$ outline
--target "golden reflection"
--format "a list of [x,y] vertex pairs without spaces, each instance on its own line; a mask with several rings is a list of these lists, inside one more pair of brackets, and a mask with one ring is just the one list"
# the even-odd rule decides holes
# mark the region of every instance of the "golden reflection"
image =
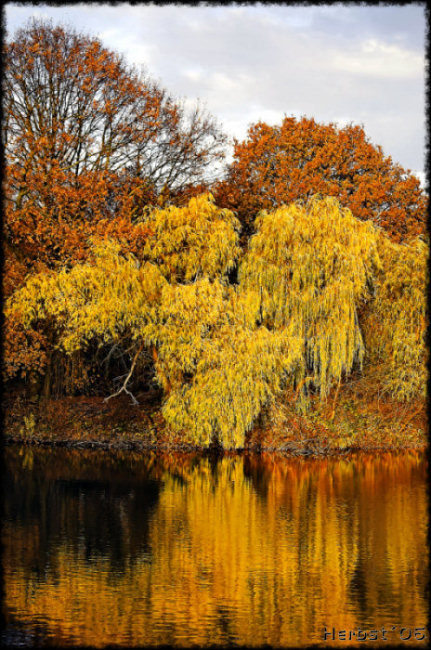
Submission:
[[[277,459],[271,456],[225,458],[219,462],[188,456],[143,458],[131,455],[115,462],[107,457],[64,455],[51,456],[46,452],[31,459],[35,481],[28,484],[26,497],[13,487],[12,507],[7,509],[3,536],[6,619],[32,627],[37,622],[54,645],[80,644],[101,647],[107,644],[140,645],[241,644],[245,645],[300,646],[321,642],[324,629],[349,630],[397,627],[387,637],[393,644],[400,643],[399,630],[427,625],[426,584],[428,575],[426,477],[425,457],[416,453],[315,460]],[[9,450],[6,458],[11,486],[24,481],[23,466],[30,459]]]

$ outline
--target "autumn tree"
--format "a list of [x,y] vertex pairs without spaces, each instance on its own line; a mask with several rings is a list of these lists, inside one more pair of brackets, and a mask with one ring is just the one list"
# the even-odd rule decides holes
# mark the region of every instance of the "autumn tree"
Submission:
[[28,169],[36,166],[48,172],[56,160],[62,171],[71,170],[76,178],[83,172],[101,170],[118,171],[127,170],[159,190],[165,187],[176,190],[184,184],[201,180],[214,160],[223,157],[222,145],[225,140],[215,121],[198,107],[188,114],[180,101],[176,100],[149,78],[128,65],[121,56],[105,48],[99,40],[43,21],[33,21],[28,27],[18,30],[13,41],[5,45],[4,111],[5,119],[3,134],[5,150],[10,161]]
[[363,223],[357,219],[333,197],[320,198],[315,195],[306,205],[294,204],[281,207],[271,212],[263,212],[256,220],[256,234],[251,237],[249,248],[239,269],[239,281],[242,292],[252,291],[259,299],[259,316],[261,323],[271,330],[289,329],[290,335],[301,340],[301,355],[289,380],[300,397],[312,386],[324,399],[333,385],[350,374],[355,364],[360,367],[364,358],[365,350],[357,313],[359,305],[370,297],[369,286],[380,263],[377,251],[375,227],[369,222]]
[[[390,371],[388,389],[391,395],[406,400],[420,392],[425,365],[425,313],[419,294],[423,291],[428,247],[421,239],[408,246],[395,244],[374,224],[357,219],[333,197],[312,197],[307,204],[293,204],[259,215],[247,254],[239,261],[238,233],[239,223],[231,212],[217,208],[211,195],[191,199],[187,206],[152,210],[143,217],[140,227],[148,232],[148,246],[139,259],[108,238],[93,243],[90,259],[71,267],[32,276],[8,301],[7,310],[26,328],[50,320],[58,345],[69,355],[92,344],[128,347],[131,361],[122,386],[114,393],[129,392],[136,367],[148,354],[153,361],[156,379],[164,392],[162,412],[170,428],[194,443],[209,444],[215,437],[226,447],[239,447],[264,408],[288,385],[294,387],[302,408],[309,407],[304,395],[311,390],[320,394],[322,400],[369,357],[372,363],[379,355]],[[227,277],[232,264],[239,264],[238,285],[230,285]],[[409,315],[403,314],[402,305],[407,300]],[[396,252],[397,272],[390,266]],[[395,311],[389,307],[394,298],[397,302]]]
[[[39,273],[88,259],[91,237],[108,234],[134,255],[143,248],[145,230],[136,230],[135,225],[146,206],[180,201],[196,194],[195,185],[203,186],[211,176],[213,165],[223,157],[224,137],[214,119],[197,106],[190,112],[186,111],[184,103],[174,98],[146,75],[129,66],[120,55],[105,48],[98,39],[43,21],[33,21],[4,46],[3,112],[2,139],[6,160],[4,191],[5,205],[3,235],[5,255],[4,292],[6,296],[22,285],[28,273]],[[23,369],[26,360],[38,358],[38,367],[50,360],[52,349],[50,332],[25,330],[8,318],[5,324],[7,352]]]
[[[138,299],[142,292],[141,283],[157,282],[191,282],[199,276],[223,279],[239,254],[237,231],[240,225],[230,212],[217,209],[210,197],[199,197],[191,200],[186,207],[149,210],[134,224],[133,232],[139,245],[136,251],[118,227],[90,239],[88,258],[64,266],[60,271],[46,270],[29,276],[23,288],[14,292],[9,301],[15,308],[6,310],[6,318],[11,322],[10,336],[20,340],[19,351],[15,354],[7,354],[6,376],[45,374],[39,333],[44,327],[52,336],[52,345],[71,354],[88,348],[87,343],[95,340],[112,355],[111,347],[115,346],[117,353],[136,354],[135,341],[142,336],[142,319],[147,318],[148,304]],[[31,344],[24,345],[28,332],[34,332],[31,342],[38,343],[37,353],[40,359],[36,365]],[[65,333],[70,327],[74,333],[74,339],[64,339]],[[57,328],[60,317],[64,320],[66,330]],[[62,312],[54,311],[61,304]],[[6,345],[14,345],[11,339]],[[144,245],[148,238],[150,246]]]
[[228,166],[226,177],[213,191],[218,205],[234,210],[244,226],[244,237],[249,236],[253,231],[253,221],[261,209],[272,210],[296,200],[305,200],[315,193],[337,197],[343,206],[349,208],[354,216],[362,220],[371,220],[385,230],[394,241],[405,241],[425,231],[427,197],[416,177],[384,155],[381,147],[372,145],[361,126],[349,125],[341,129],[332,123],[326,125],[317,123],[314,119],[285,117],[281,125],[273,126],[260,122],[250,126],[247,137],[243,142],[235,142],[233,162]]
[[417,238],[408,244],[397,244],[379,234],[377,245],[381,266],[374,279],[374,299],[362,315],[361,321],[369,362],[373,367],[376,378],[379,377],[383,392],[401,401],[426,396],[427,382],[427,362],[429,353],[426,345],[427,311],[427,302],[429,246],[423,238]]
[[289,378],[299,397],[311,388],[323,398],[356,368],[369,372],[370,366],[380,374],[384,391],[392,398],[404,400],[425,396],[427,354],[425,337],[427,324],[426,303],[428,245],[424,238],[418,237],[405,244],[393,243],[384,230],[369,221],[364,222],[358,219],[334,197],[313,196],[306,204],[302,202],[281,207],[271,212],[262,212],[255,222],[256,233],[251,237],[248,250],[239,268],[239,280],[242,293],[252,291],[258,297],[260,321],[272,331],[288,327],[291,335],[302,340],[301,356]]
[[101,217],[118,218],[123,211],[132,215],[163,192],[167,195],[202,181],[215,161],[222,157],[224,138],[215,121],[197,107],[188,115],[182,103],[175,99],[148,77],[126,64],[121,56],[105,48],[99,40],[43,21],[33,21],[26,28],[18,30],[13,41],[4,45],[4,120],[2,134],[7,166],[5,237],[7,250],[24,262],[17,249],[24,249],[25,259],[31,270],[32,257],[52,264],[57,260],[64,262],[67,245],[74,248],[69,240],[63,245],[65,224],[70,221],[93,225]]

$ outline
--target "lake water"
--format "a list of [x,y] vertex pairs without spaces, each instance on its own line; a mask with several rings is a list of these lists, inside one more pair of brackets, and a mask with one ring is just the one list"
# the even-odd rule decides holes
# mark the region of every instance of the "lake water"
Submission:
[[277,458],[270,455],[210,459],[191,455],[168,455],[44,449],[5,447],[3,549],[5,642],[25,647],[87,645],[100,648],[111,643],[128,647],[166,644],[179,646],[235,645],[280,647],[351,646],[366,633],[371,639],[365,647],[400,643],[426,645],[429,632],[417,630],[428,626],[426,592],[428,577],[426,458],[418,453],[368,455],[323,459]]

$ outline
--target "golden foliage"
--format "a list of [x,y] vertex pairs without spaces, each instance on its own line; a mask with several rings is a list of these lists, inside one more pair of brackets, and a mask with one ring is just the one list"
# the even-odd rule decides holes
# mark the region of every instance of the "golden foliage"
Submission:
[[[322,399],[367,358],[388,368],[386,385],[392,394],[407,400],[423,392],[425,381],[425,266],[429,248],[421,239],[409,246],[393,244],[373,223],[359,221],[333,197],[312,197],[306,205],[293,204],[259,216],[256,221],[257,230],[239,267],[239,285],[229,285],[227,275],[239,258],[237,222],[231,212],[216,208],[211,195],[193,197],[185,207],[149,210],[135,228],[144,232],[142,248],[134,255],[116,239],[94,239],[88,260],[69,269],[29,276],[27,283],[8,300],[6,314],[20,328],[48,321],[59,345],[69,354],[85,349],[88,343],[125,345],[134,357],[123,391],[140,355],[151,353],[157,380],[166,394],[162,412],[171,429],[196,443],[209,444],[215,437],[227,448],[239,447],[261,412],[287,384],[294,388],[303,408],[309,386],[320,393]],[[365,328],[366,346],[361,334]]]
[[21,313],[23,325],[27,327],[37,320],[51,318],[56,323],[58,330],[58,342],[68,354],[84,346],[91,339],[96,337],[105,342],[116,341],[126,334],[135,340],[145,335],[145,327],[156,318],[155,306],[163,286],[166,282],[156,266],[148,262],[141,266],[131,255],[123,258],[119,256],[119,244],[107,241],[102,244],[96,245],[93,250],[93,260],[83,264],[77,264],[71,270],[63,269],[59,271],[31,276],[24,287],[13,295],[7,304],[7,313]]
[[300,352],[300,342],[287,335],[286,330],[271,332],[262,326],[255,331],[242,327],[238,322],[235,327],[224,325],[219,328],[210,340],[206,341],[196,363],[196,369],[191,380],[180,385],[170,395],[163,409],[164,416],[173,428],[183,430],[186,437],[190,436],[193,442],[208,445],[215,435],[226,449],[244,446],[244,437],[265,405],[269,403],[280,389],[283,373],[290,372]]
[[382,268],[375,279],[376,291],[375,298],[363,321],[364,334],[371,363],[378,364],[384,372],[384,387],[391,396],[403,400],[408,400],[418,395],[425,397],[427,380],[426,364],[428,356],[425,338],[427,319],[426,311],[427,267],[429,248],[426,242],[419,238],[409,244],[399,245],[380,235],[378,242],[379,255],[382,262]]
[[149,211],[142,221],[142,226],[152,233],[147,239],[144,248],[144,254],[151,260],[156,263],[163,274],[170,282],[190,282],[201,276],[212,278],[221,278],[233,268],[240,251],[238,244],[238,232],[240,224],[231,211],[218,209],[211,194],[204,194],[190,199],[185,207],[169,207],[165,209]]
[[260,310],[262,322],[272,329],[289,326],[292,334],[302,340],[302,357],[292,378],[295,384],[311,380],[324,398],[333,383],[352,370],[354,362],[362,363],[364,348],[357,315],[357,305],[367,297],[367,285],[379,263],[376,242],[376,231],[373,224],[356,220],[348,209],[343,209],[334,197],[314,197],[304,206],[294,204],[282,207],[271,213],[262,213],[256,220],[257,233],[251,238],[249,248],[239,271],[241,287],[254,290],[260,295]]

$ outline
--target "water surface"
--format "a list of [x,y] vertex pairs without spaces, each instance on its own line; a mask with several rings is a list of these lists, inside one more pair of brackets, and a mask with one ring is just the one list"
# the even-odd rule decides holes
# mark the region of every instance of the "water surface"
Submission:
[[[381,628],[392,645],[410,637],[406,643],[421,645],[414,638],[414,630],[427,625],[426,587],[428,578],[426,459],[422,454],[410,453],[331,459],[292,459],[263,456],[210,459],[189,455],[155,455],[5,447],[3,552],[5,641],[25,646],[122,645],[127,647],[165,644],[181,646],[234,645],[285,647],[307,647],[311,644],[352,646],[356,636],[347,642],[338,637],[339,632],[369,634],[375,629],[378,638],[365,646],[385,645]],[[326,628],[329,641],[322,640]]]

